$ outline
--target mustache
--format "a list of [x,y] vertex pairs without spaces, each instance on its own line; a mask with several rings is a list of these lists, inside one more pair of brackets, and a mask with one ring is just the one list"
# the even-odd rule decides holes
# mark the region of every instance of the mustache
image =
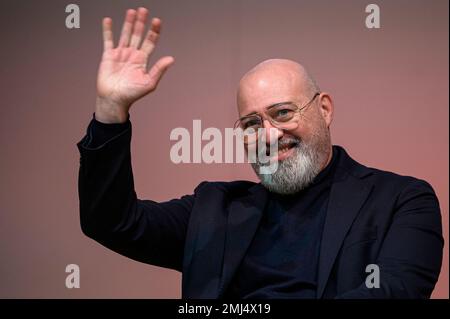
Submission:
[[263,154],[264,154],[269,157],[271,148],[275,147],[277,142],[278,143],[278,147],[273,150],[279,150],[285,147],[299,147],[302,142],[301,138],[290,136],[288,137],[284,137],[276,142],[276,143],[270,144],[266,144],[264,149],[264,147],[260,149],[258,147],[258,154],[262,155]]
[[301,143],[301,139],[296,137],[285,137],[278,141],[278,148],[284,147],[287,146],[297,146]]

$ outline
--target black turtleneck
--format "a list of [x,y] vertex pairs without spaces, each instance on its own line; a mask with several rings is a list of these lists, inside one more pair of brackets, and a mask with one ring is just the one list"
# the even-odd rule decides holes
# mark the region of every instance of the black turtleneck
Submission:
[[333,156],[327,167],[320,172],[309,187],[294,195],[279,195],[271,193],[259,227],[247,252],[228,290],[226,297],[233,298],[316,298],[317,267],[319,258],[320,246],[332,181],[339,155],[339,149],[333,146]]

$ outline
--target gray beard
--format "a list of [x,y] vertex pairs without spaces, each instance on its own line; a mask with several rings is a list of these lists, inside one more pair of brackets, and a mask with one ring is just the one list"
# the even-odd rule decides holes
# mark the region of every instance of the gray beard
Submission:
[[328,153],[328,146],[332,144],[329,139],[329,132],[326,130],[326,135],[321,138],[317,135],[315,135],[312,142],[308,143],[298,140],[298,144],[295,146],[293,154],[284,160],[278,162],[278,168],[273,174],[260,174],[260,167],[264,165],[259,162],[252,163],[252,167],[259,178],[262,185],[272,192],[285,195],[296,193],[308,187],[320,172],[324,163],[327,159]]

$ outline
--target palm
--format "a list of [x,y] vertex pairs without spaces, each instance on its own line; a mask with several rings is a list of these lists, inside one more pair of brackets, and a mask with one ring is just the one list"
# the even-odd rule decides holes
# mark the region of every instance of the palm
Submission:
[[104,52],[101,64],[100,65],[98,79],[98,93],[102,96],[107,96],[126,101],[140,98],[151,90],[150,84],[156,80],[152,79],[146,70],[147,56],[141,51],[130,48],[116,48]]
[[112,22],[111,18],[105,18],[103,22],[104,50],[98,73],[97,84],[97,92],[99,97],[108,100],[125,108],[129,107],[135,101],[156,89],[157,84],[166,70],[173,62],[173,57],[166,57],[162,58],[147,72],[147,63],[159,37],[160,27],[160,20],[156,18],[152,20],[152,24],[150,29],[145,37],[143,37],[148,11],[146,8],[140,8],[137,12],[134,10],[128,10],[126,16],[118,46],[114,47],[113,43]]

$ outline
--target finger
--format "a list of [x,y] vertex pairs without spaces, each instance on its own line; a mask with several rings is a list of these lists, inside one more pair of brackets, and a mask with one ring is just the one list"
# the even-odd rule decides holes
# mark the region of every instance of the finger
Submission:
[[150,86],[153,90],[154,89],[156,88],[159,82],[167,70],[174,62],[174,58],[170,56],[166,56],[158,60],[149,71],[150,81]]
[[127,47],[129,44],[132,31],[134,22],[135,22],[136,16],[136,10],[130,9],[128,9],[126,14],[125,19],[123,26],[119,43],[119,47]]
[[158,18],[153,18],[152,21],[151,27],[146,36],[143,42],[141,49],[143,51],[148,55],[150,55],[154,49],[160,36],[161,26],[161,20]]
[[114,47],[113,40],[112,23],[112,19],[107,17],[103,19],[102,25],[103,31],[104,49],[105,51],[113,48]]
[[142,40],[142,36],[145,29],[145,26],[148,14],[148,9],[142,7],[138,9],[137,14],[137,19],[134,25],[133,32],[133,34],[131,38],[130,47],[137,48],[138,48]]

